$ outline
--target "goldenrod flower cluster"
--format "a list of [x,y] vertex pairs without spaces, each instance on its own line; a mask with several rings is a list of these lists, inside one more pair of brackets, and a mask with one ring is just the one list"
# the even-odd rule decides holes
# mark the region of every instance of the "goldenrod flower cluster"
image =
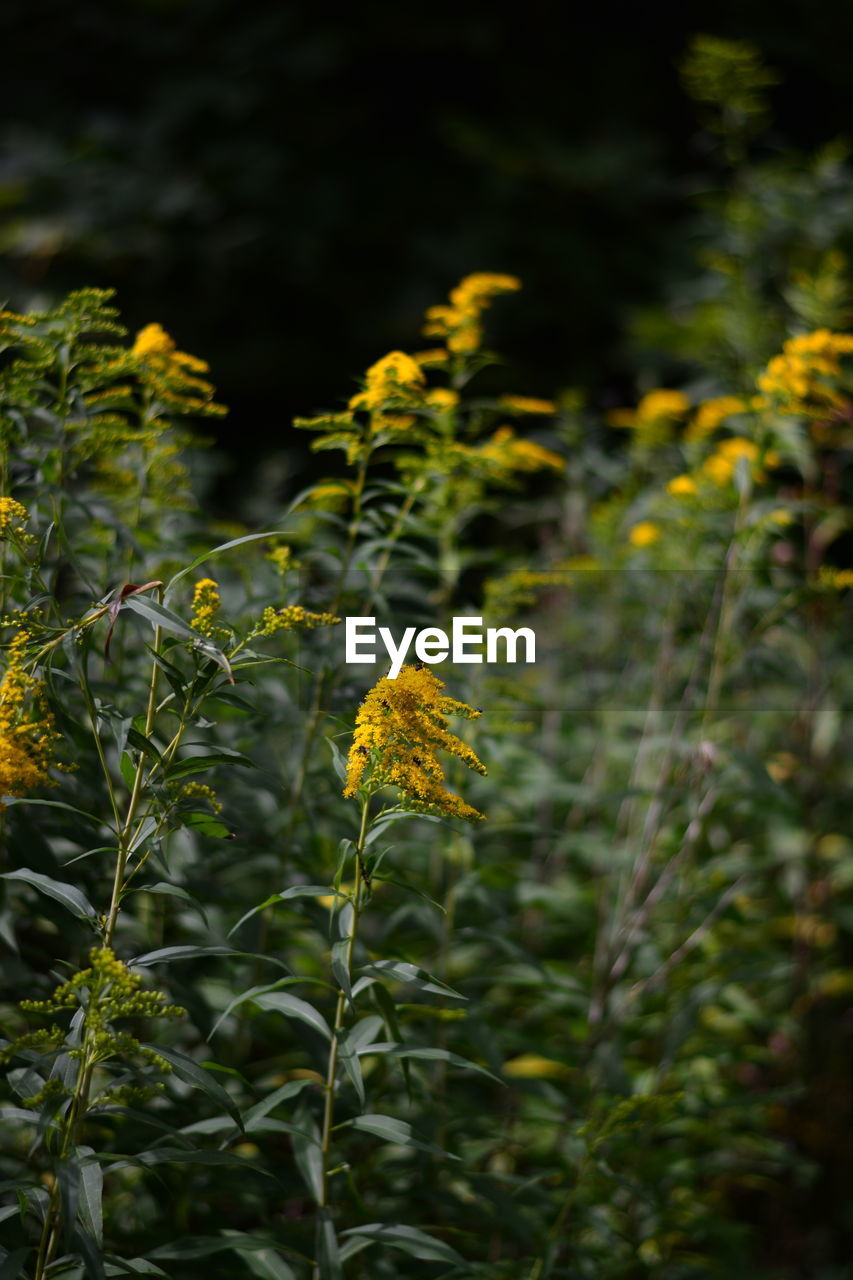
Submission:
[[310,612],[300,605],[291,605],[278,609],[268,606],[264,609],[258,629],[252,633],[259,636],[270,636],[280,631],[288,631],[298,626],[302,626],[308,629],[337,624],[341,621],[340,617],[330,613],[318,613]]
[[277,573],[283,577],[287,572],[300,568],[299,562],[293,558],[292,548],[286,545],[281,545],[272,548],[267,554],[267,558],[272,562],[276,569]]
[[349,400],[349,408],[354,411],[363,410],[382,415],[382,425],[404,427],[411,424],[412,418],[407,415],[381,413],[385,409],[402,403],[417,406],[423,403],[425,388],[425,376],[419,364],[410,356],[400,351],[392,351],[369,368],[366,373],[364,389]]
[[548,468],[559,471],[564,468],[564,460],[557,454],[532,441],[520,439],[510,427],[504,426],[497,430],[489,440],[479,447],[478,454],[489,462],[501,476],[510,477],[516,473],[533,472]]
[[182,786],[177,797],[182,800],[191,800],[195,799],[206,800],[214,812],[218,814],[222,812],[223,806],[212,787],[206,784],[196,781],[191,781]]
[[765,400],[759,408],[770,402],[781,412],[815,418],[825,417],[846,405],[845,397],[832,385],[842,374],[841,357],[853,353],[853,335],[833,332],[827,329],[820,329],[788,340],[784,343],[782,353],[772,358],[756,383]]
[[[753,478],[759,479],[763,476],[759,464],[759,450],[755,442],[742,437],[730,437],[720,442],[715,450],[702,465],[702,475],[715,485],[721,487],[731,483],[738,465],[742,459],[746,460]],[[766,460],[773,466],[779,459],[772,451],[766,455]]]
[[151,323],[137,333],[131,353],[138,360],[141,379],[150,389],[163,408],[206,416],[222,416],[226,409],[213,401],[214,387],[201,376],[208,372],[209,366],[205,361],[177,349],[174,340],[159,323]]
[[671,496],[680,497],[689,497],[697,494],[697,486],[695,481],[689,474],[681,474],[671,479],[667,485],[667,491]]
[[516,569],[499,577],[488,579],[485,584],[484,593],[484,609],[490,617],[507,617],[519,609],[532,606],[535,602],[538,593],[550,587],[566,586],[569,581],[569,576],[566,572],[553,570],[539,571],[524,569]]
[[649,520],[640,522],[631,528],[628,535],[630,544],[637,548],[644,548],[650,546],[659,541],[661,535],[659,525]]
[[516,413],[538,415],[550,415],[556,412],[555,403],[549,400],[511,394],[505,394],[500,397],[501,406]]
[[202,635],[209,638],[213,636],[214,630],[214,620],[221,606],[221,601],[218,591],[218,584],[210,578],[204,578],[195,584],[192,606],[191,627]]
[[10,529],[13,530],[29,521],[29,513],[23,505],[10,497],[0,497],[0,539],[5,538]]
[[690,401],[682,391],[661,388],[652,390],[642,397],[636,409],[615,409],[607,417],[612,426],[629,428],[633,430],[638,443],[649,446],[653,446],[665,443],[670,439],[674,423],[686,416],[690,408]]
[[428,408],[441,413],[451,412],[459,404],[460,398],[459,394],[455,389],[439,387],[431,389],[426,393],[425,402]]
[[0,685],[0,795],[19,797],[48,781],[48,771],[59,736],[44,696],[44,684],[28,674],[25,669],[23,648],[27,638],[21,633],[12,640],[7,670]]
[[743,400],[734,396],[723,396],[704,401],[699,404],[685,433],[685,439],[690,440],[701,439],[714,433],[729,417],[747,411],[747,406]]
[[853,588],[853,569],[842,569],[831,566],[820,566],[818,580],[821,586],[834,591],[841,591]]
[[448,752],[479,773],[487,771],[472,749],[448,729],[447,716],[455,715],[470,719],[478,717],[480,712],[443,694],[444,685],[428,668],[404,665],[395,679],[383,678],[368,692],[357,713],[355,733],[349,754],[344,795],[351,798],[366,784],[372,791],[387,785],[397,786],[412,809],[471,820],[481,819],[483,815],[444,787],[444,772],[437,754],[440,750]]
[[516,291],[522,287],[517,277],[500,273],[483,272],[468,275],[450,292],[448,304],[442,304],[428,308],[423,332],[425,336],[443,338],[450,352],[457,355],[473,354],[479,350],[483,336],[481,314],[488,307],[495,296]]
[[185,1010],[179,1006],[166,1004],[163,992],[143,990],[141,976],[130,971],[125,963],[117,959],[111,947],[101,946],[90,950],[90,965],[56,988],[46,1000],[23,1000],[20,1006],[23,1011],[52,1014],[80,1007],[84,1008],[86,1035],[82,1046],[69,1051],[69,1057],[85,1060],[88,1066],[119,1056],[138,1055],[147,1063],[166,1073],[171,1069],[169,1063],[156,1052],[141,1045],[138,1039],[128,1032],[118,1031],[111,1025],[116,1019],[130,1017],[161,1017],[174,1018],[184,1015]]

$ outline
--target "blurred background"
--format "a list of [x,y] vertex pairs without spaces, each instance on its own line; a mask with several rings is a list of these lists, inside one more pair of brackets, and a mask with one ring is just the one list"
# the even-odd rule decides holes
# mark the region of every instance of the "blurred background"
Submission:
[[[284,451],[294,483],[306,472],[305,440],[289,428],[291,417],[341,405],[365,367],[388,349],[418,347],[421,313],[468,271],[495,270],[518,274],[526,285],[523,305],[496,308],[491,329],[515,389],[546,396],[580,384],[602,408],[628,401],[649,357],[631,338],[633,316],[666,300],[669,281],[689,273],[695,254],[697,199],[720,183],[721,155],[679,83],[678,64],[696,31],[754,42],[781,78],[772,92],[773,122],[760,147],[815,148],[848,129],[853,113],[853,88],[842,50],[853,36],[853,7],[845,0],[717,0],[681,6],[558,5],[531,0],[513,21],[483,2],[402,11],[386,0],[345,8],[267,0],[125,0],[120,8],[100,0],[7,0],[3,7],[4,107],[0,136],[0,296],[19,308],[43,304],[80,285],[112,286],[131,327],[159,320],[185,349],[207,358],[230,416],[217,430],[230,465],[216,492],[222,508],[236,508],[262,457]],[[674,374],[657,351],[649,375],[660,381]]]

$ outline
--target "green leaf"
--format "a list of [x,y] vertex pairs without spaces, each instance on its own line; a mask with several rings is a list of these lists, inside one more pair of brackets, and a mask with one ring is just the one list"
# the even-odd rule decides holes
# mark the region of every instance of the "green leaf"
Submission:
[[160,881],[149,885],[140,885],[130,891],[135,893],[142,892],[175,897],[190,904],[199,913],[207,924],[207,917],[203,905],[183,887]]
[[192,1236],[167,1244],[158,1246],[150,1251],[149,1257],[167,1260],[188,1260],[206,1257],[228,1251],[251,1252],[272,1250],[283,1246],[275,1244],[267,1238],[237,1231],[228,1231],[219,1236]]
[[421,1260],[444,1262],[456,1266],[464,1263],[462,1257],[450,1246],[443,1241],[438,1240],[415,1228],[403,1225],[373,1223],[347,1230],[342,1233],[343,1237],[354,1240],[368,1240],[373,1243],[383,1243]]
[[411,1048],[398,1044],[384,1042],[365,1045],[358,1050],[360,1056],[390,1056],[403,1059],[430,1061],[444,1061],[461,1069],[474,1071],[505,1087],[506,1083],[487,1069],[465,1058],[440,1048]]
[[345,1122],[340,1127],[348,1127],[371,1134],[389,1143],[411,1147],[444,1157],[460,1159],[436,1145],[424,1142],[417,1138],[410,1124],[392,1117],[373,1113],[366,1113]]
[[244,1111],[245,1133],[251,1132],[253,1125],[266,1116],[281,1103],[297,1095],[314,1082],[309,1079],[300,1079],[286,1083],[275,1090],[266,1098]]
[[150,1275],[168,1278],[167,1273],[160,1268],[153,1262],[147,1259],[137,1257],[128,1259],[119,1258],[114,1255],[106,1254],[105,1272],[107,1276],[125,1276]]
[[223,652],[207,638],[194,630],[173,611],[142,595],[129,595],[121,603],[122,609],[129,609],[144,618],[156,628],[161,628],[179,636],[183,640],[192,642],[197,648],[218,665],[233,683],[230,665]]
[[322,1209],[318,1212],[315,1239],[315,1248],[316,1260],[320,1273],[320,1280],[342,1280],[343,1274],[337,1236],[333,1222],[327,1209]]
[[80,1196],[78,1212],[88,1235],[100,1246],[103,1242],[103,1214],[102,1207],[103,1173],[91,1147],[79,1146],[75,1150],[80,1163]]
[[228,1093],[210,1074],[193,1059],[174,1049],[156,1045],[145,1045],[150,1049],[159,1054],[169,1062],[178,1078],[203,1092],[213,1099],[231,1116],[242,1131],[243,1123],[240,1111]]
[[278,991],[259,996],[253,998],[253,1002],[263,1009],[277,1012],[300,1021],[318,1031],[327,1039],[331,1039],[331,1031],[322,1014],[306,1001],[282,991]]
[[261,540],[288,536],[285,530],[276,530],[245,535],[219,545],[197,557],[187,566],[171,578],[164,590],[164,595],[168,595],[173,587],[196,568],[215,556],[238,546]]
[[227,764],[250,768],[256,767],[252,761],[241,753],[221,748],[215,751],[185,757],[169,764],[164,773],[164,777],[171,781],[195,773],[202,772],[218,764]]
[[389,978],[400,983],[413,985],[421,991],[465,1001],[468,999],[423,969],[408,962],[388,959],[376,961],[360,967],[359,973]]
[[60,903],[79,919],[95,920],[98,913],[82,892],[73,885],[58,881],[29,869],[24,868],[15,871],[4,873],[1,878],[25,883]]
[[101,817],[75,807],[64,802],[32,797],[3,797],[4,809],[17,805],[54,808],[66,811],[85,818],[97,825],[106,825]]
[[320,1131],[306,1102],[302,1099],[294,1115],[294,1122],[301,1132],[292,1134],[292,1144],[297,1168],[307,1189],[318,1204],[322,1197],[323,1169],[323,1160]]
[[175,1164],[192,1163],[210,1165],[221,1165],[244,1170],[251,1169],[270,1177],[274,1176],[260,1166],[231,1152],[201,1148],[176,1148],[156,1147],[132,1156],[116,1156],[116,1164],[109,1166],[107,1173],[119,1168],[125,1163],[133,1165],[153,1166],[161,1164]]
[[345,937],[338,940],[333,946],[331,952],[331,965],[333,976],[349,1002],[352,1003],[352,987],[348,962],[350,946],[349,937]]
[[17,1280],[22,1275],[24,1264],[31,1251],[28,1247],[23,1247],[8,1253],[0,1266],[0,1280]]
[[160,963],[167,963],[173,961],[213,955],[242,956],[246,954],[221,945],[200,946],[186,945],[177,945],[158,949],[141,955],[132,959],[129,963],[138,966],[147,966]]

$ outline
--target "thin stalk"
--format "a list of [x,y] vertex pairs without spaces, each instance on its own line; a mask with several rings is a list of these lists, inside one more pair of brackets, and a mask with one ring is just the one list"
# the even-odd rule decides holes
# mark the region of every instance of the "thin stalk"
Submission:
[[[124,882],[124,875],[132,842],[130,838],[143,787],[146,758],[141,753],[136,768],[127,810],[123,823],[119,823],[115,797],[97,727],[92,700],[84,681],[84,694],[87,698],[99,757],[104,768],[113,809],[117,816],[118,845],[110,906],[103,932],[103,946],[110,947],[115,930]],[[59,1161],[64,1160],[78,1140],[88,1109],[90,1089],[95,1064],[90,1055],[90,1028],[88,1018],[84,1025],[81,1060],[70,1105],[64,1119]],[[61,1228],[61,1206],[57,1183],[54,1183],[45,1215],[38,1251],[34,1280],[44,1280],[58,1247]],[[158,663],[154,660],[149,683],[144,736],[149,737],[153,729],[157,706]],[[162,638],[161,628],[155,629],[154,654],[159,654]],[[162,604],[162,587],[157,587],[158,602]]]
[[[322,1175],[318,1207],[322,1209],[328,1207],[329,1157],[334,1119],[335,1088],[340,1041],[345,1019],[347,1000],[345,990],[339,989],[327,1067],[321,1143]],[[362,807],[360,830],[356,848],[355,883],[352,902],[353,914],[347,942],[346,959],[347,970],[351,970],[352,956],[360,918],[362,889],[365,881],[363,859],[366,838],[369,828],[369,798],[365,798]],[[320,1268],[315,1265],[314,1280],[320,1280]]]

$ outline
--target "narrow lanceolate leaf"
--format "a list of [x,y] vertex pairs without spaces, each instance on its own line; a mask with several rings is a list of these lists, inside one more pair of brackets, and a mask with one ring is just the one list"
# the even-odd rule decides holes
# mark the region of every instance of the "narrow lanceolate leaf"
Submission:
[[457,1266],[464,1263],[462,1257],[449,1245],[415,1228],[399,1224],[387,1224],[373,1223],[350,1229],[341,1234],[349,1240],[360,1241],[368,1240],[372,1243],[381,1243],[397,1249],[413,1257],[423,1260],[444,1262]]
[[343,1275],[339,1248],[336,1231],[328,1210],[323,1209],[318,1213],[316,1231],[315,1246],[316,1260],[320,1274],[320,1280],[342,1280]]
[[357,1052],[357,1041],[353,1041],[349,1035],[342,1033],[339,1037],[338,1057],[355,1089],[361,1107],[365,1105],[366,1097],[361,1067]]
[[360,967],[361,974],[385,977],[403,984],[410,984],[427,993],[440,995],[460,1000],[467,1000],[467,998],[418,966],[408,962],[390,959],[376,961]]
[[79,919],[95,920],[97,914],[95,909],[82,892],[74,886],[51,878],[26,868],[4,873],[1,878],[25,883],[47,896],[57,901]]
[[442,1049],[429,1047],[421,1048],[410,1048],[404,1045],[391,1042],[378,1042],[365,1045],[358,1050],[360,1056],[390,1056],[405,1060],[444,1061],[451,1065],[467,1070],[474,1071],[485,1076],[496,1083],[505,1086],[505,1082],[485,1068],[465,1058]]
[[165,589],[165,594],[169,594],[174,586],[197,567],[213,557],[238,546],[261,540],[287,536],[286,532],[281,530],[264,532],[245,535],[228,541],[215,547],[199,556],[183,569],[171,578]]
[[174,1049],[156,1045],[147,1045],[146,1047],[159,1054],[169,1062],[178,1078],[190,1085],[201,1090],[223,1107],[241,1129],[243,1124],[241,1113],[227,1091],[202,1067],[193,1059]]
[[249,1254],[259,1251],[270,1254],[274,1247],[269,1239],[237,1231],[226,1231],[220,1236],[189,1236],[170,1243],[158,1246],[150,1251],[149,1257],[167,1260],[189,1260],[201,1258],[232,1250]]
[[322,1197],[323,1175],[323,1162],[321,1146],[321,1134],[311,1111],[303,1100],[293,1116],[300,1132],[292,1135],[292,1142],[297,1168],[307,1189],[318,1203]]
[[[147,966],[160,963],[167,963],[172,961],[214,955],[228,955],[233,956],[245,954],[221,945],[204,946],[177,945],[158,949],[141,955],[132,959],[130,963],[137,966]],[[151,887],[148,891],[164,891],[161,885]]]
[[352,989],[349,966],[350,941],[348,937],[339,939],[332,947],[331,958],[331,964],[333,976],[350,1003],[352,1002]]
[[91,1147],[80,1146],[75,1150],[80,1164],[80,1195],[78,1213],[87,1233],[100,1247],[103,1242],[103,1218],[102,1207],[103,1173]]
[[286,1016],[301,1021],[320,1033],[327,1039],[331,1038],[330,1028],[321,1013],[306,1001],[284,992],[279,991],[256,997],[253,1002],[264,1010],[280,1012]]
[[367,1113],[345,1122],[345,1126],[371,1134],[387,1142],[425,1151],[435,1155],[456,1159],[460,1158],[452,1155],[436,1145],[424,1142],[416,1137],[410,1124],[392,1117],[379,1114]]
[[8,1253],[0,1265],[0,1280],[16,1280],[23,1275],[24,1265],[31,1251],[29,1248],[21,1248]]
[[192,642],[195,646],[222,669],[232,684],[233,680],[230,665],[223,652],[207,638],[194,630],[171,610],[140,594],[126,597],[122,602],[122,607],[137,613],[153,625],[177,635],[183,640]]

